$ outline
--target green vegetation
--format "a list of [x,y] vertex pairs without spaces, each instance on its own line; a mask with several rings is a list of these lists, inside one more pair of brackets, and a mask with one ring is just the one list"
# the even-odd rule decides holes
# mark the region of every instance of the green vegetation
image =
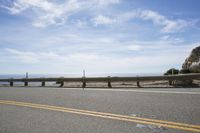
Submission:
[[168,75],[179,74],[179,70],[174,68],[170,68],[172,69],[167,70],[166,74],[165,72],[164,75]]

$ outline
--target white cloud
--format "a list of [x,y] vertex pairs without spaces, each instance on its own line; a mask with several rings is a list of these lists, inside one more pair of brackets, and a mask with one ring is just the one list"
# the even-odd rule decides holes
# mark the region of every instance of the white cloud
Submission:
[[[122,73],[126,72],[133,73],[137,72],[135,70],[138,72],[148,72],[141,69],[145,68],[148,68],[148,71],[157,67],[165,65],[176,64],[181,61],[184,57],[180,54],[176,53],[168,55],[164,54],[147,56],[147,55],[138,56],[122,57],[115,57],[103,55],[101,55],[93,53],[92,54],[86,53],[76,53],[68,55],[61,55],[54,53],[52,55],[48,53],[44,54],[43,52],[43,54],[39,52],[31,52],[17,51],[20,52],[20,55],[17,53],[12,53],[12,54],[15,58],[11,59],[12,62],[17,60],[19,64],[19,62],[27,64],[25,65],[30,65],[35,64],[39,66],[39,69],[43,69],[49,73],[52,73],[75,72],[78,70],[86,69],[87,72],[97,73],[108,73],[115,72]],[[21,54],[23,53],[23,57],[27,57],[26,58],[22,58]],[[54,54],[58,55],[59,56],[54,56]],[[49,69],[48,66],[52,66]],[[33,54],[28,54],[31,53]],[[42,73],[44,72],[39,72]]]
[[119,0],[97,0],[100,5],[106,5],[113,4],[117,4],[121,1]]
[[76,23],[75,23],[78,28],[81,28],[87,25],[87,22],[79,20],[77,20]]
[[7,7],[8,10],[13,14],[18,14],[25,10],[29,8],[38,8],[44,11],[48,12],[55,8],[55,5],[47,0],[16,0],[18,1],[14,1],[12,7]]
[[160,40],[163,41],[173,44],[179,44],[184,42],[186,40],[182,39],[184,38],[172,37],[168,35],[165,35],[161,37]]
[[131,45],[127,46],[127,48],[128,50],[137,51],[141,50],[143,47],[140,45]]
[[167,33],[176,31],[180,30],[185,27],[189,26],[191,23],[184,20],[171,20],[166,17],[165,16],[158,13],[154,11],[148,10],[144,11],[142,11],[140,15],[141,18],[145,20],[151,20],[156,24],[162,26],[163,26],[162,31],[162,32]]
[[8,48],[5,50],[12,54],[14,59],[20,61],[18,62],[29,63],[35,63],[39,62],[39,59],[35,57],[37,56],[35,53],[31,52],[24,52],[18,51],[14,49],[10,49]]
[[159,39],[163,40],[167,40],[171,37],[168,35],[164,35],[166,36],[163,36]]
[[[43,28],[51,25],[63,25],[67,21],[68,17],[74,14],[83,10],[97,9],[99,7],[105,7],[105,5],[115,4],[119,4],[120,0],[83,0],[85,1],[79,0],[66,0],[63,2],[58,3],[52,2],[48,0],[15,0],[11,5],[13,6],[5,6],[1,5],[1,7],[5,8],[11,12],[13,14],[18,14],[26,10],[31,9],[37,16],[37,18],[34,18],[33,26]],[[93,23],[96,25],[103,25],[112,24],[118,22],[125,22],[131,19],[138,18],[145,20],[151,20],[153,23],[162,27],[161,31],[164,33],[169,33],[179,31],[186,27],[193,25],[198,21],[191,20],[193,21],[187,21],[179,19],[174,20],[170,19],[163,15],[157,12],[150,10],[133,10],[135,11],[130,11],[126,13],[122,13],[121,15],[117,15],[115,18],[102,15],[99,15],[92,19]]]
[[154,24],[162,27],[161,32],[166,33],[171,33],[180,31],[187,27],[189,27],[195,25],[196,22],[197,24],[197,20],[188,20],[188,21],[180,19],[170,19],[163,15],[155,11],[149,10],[134,10],[125,13],[114,15],[113,13],[112,17],[108,16],[99,15],[92,19],[92,20],[95,25],[108,24],[120,23],[124,24],[126,22],[130,20],[139,19],[146,20],[144,21],[149,21],[149,20],[153,22]]
[[[93,53],[89,52],[81,52],[75,53],[77,52],[69,53],[58,53],[53,51],[47,52],[41,52],[19,51],[15,49],[11,49],[7,48],[6,50],[8,53],[7,57],[13,57],[9,60],[11,61],[15,61],[20,62],[27,64],[39,64],[42,66],[46,64],[48,66],[50,65],[59,67],[62,71],[62,69],[67,66],[72,68],[73,69],[82,69],[84,68],[88,70],[100,71],[102,70],[108,72],[122,71],[122,69],[126,70],[130,72],[134,69],[147,68],[151,68],[163,66],[168,66],[170,67],[175,64],[182,64],[185,59],[189,54],[189,53],[193,47],[197,45],[198,44],[194,44],[192,45],[182,46],[178,45],[176,46],[172,45],[164,46],[157,46],[146,47],[141,46],[141,49],[145,49],[145,51],[136,51],[141,53],[139,54],[131,54],[122,56],[121,54],[120,56],[113,54],[106,54],[98,53],[97,51],[93,51]],[[135,49],[132,45],[133,51],[138,50],[139,46],[135,45]],[[142,52],[147,52],[144,55]],[[151,50],[154,49],[153,51]]]
[[69,0],[60,5],[49,1],[47,0],[18,0],[13,2],[13,6],[11,7],[4,7],[7,9],[13,14],[18,14],[25,10],[30,9],[37,14],[38,17],[34,20],[33,25],[36,27],[45,27],[54,24],[59,25],[64,23],[70,13],[71,13],[80,9],[80,3],[79,3],[75,0]]
[[100,15],[96,16],[96,17],[92,19],[92,21],[96,26],[99,25],[109,25],[114,23],[117,21],[114,19],[112,19],[108,17],[101,15]]
[[53,52],[29,52],[19,51],[15,49],[6,48],[5,50],[10,53],[14,60],[16,60],[20,62],[27,63],[38,63],[42,61],[43,60],[56,59],[60,59],[58,58],[62,57],[57,54]]
[[189,21],[178,19],[173,20],[166,17],[167,16],[162,15],[159,13],[155,11],[149,10],[135,10],[125,13],[121,14],[118,18],[118,21],[125,22],[131,19],[140,18],[138,19],[146,20],[150,20],[156,25],[162,26],[161,32],[166,33],[176,32],[181,30],[187,27],[195,25],[195,23],[198,21],[196,20]]
[[12,6],[0,6],[8,10],[13,14],[18,14],[26,10],[31,9],[38,17],[35,19],[34,20],[33,25],[36,27],[44,28],[50,25],[61,25],[65,23],[69,16],[79,11],[94,8],[98,8],[98,6],[102,6],[119,3],[119,0],[84,0],[86,1],[78,0],[65,0],[64,2],[60,3],[51,2],[48,0],[17,0],[13,2]]

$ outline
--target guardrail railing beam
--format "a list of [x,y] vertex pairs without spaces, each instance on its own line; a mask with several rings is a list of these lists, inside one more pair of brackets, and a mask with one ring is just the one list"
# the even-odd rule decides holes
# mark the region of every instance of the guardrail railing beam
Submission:
[[173,82],[176,81],[186,81],[190,80],[199,79],[200,81],[200,73],[194,73],[190,74],[180,74],[176,75],[158,76],[153,76],[129,77],[109,77],[111,76],[105,77],[88,77],[70,78],[66,78],[62,77],[58,78],[20,78],[16,79],[12,78],[4,79],[0,79],[0,82],[6,82],[10,83],[10,86],[13,86],[14,82],[20,82],[24,83],[24,86],[28,86],[28,82],[42,82],[42,86],[45,86],[45,82],[56,82],[61,85],[60,86],[61,88],[64,84],[64,82],[82,82],[82,87],[84,88],[86,87],[86,83],[95,82],[107,82],[107,86],[110,88],[112,87],[111,82],[137,82],[137,86],[140,87],[141,87],[140,82],[145,81],[168,81],[169,83],[169,85],[173,85]]

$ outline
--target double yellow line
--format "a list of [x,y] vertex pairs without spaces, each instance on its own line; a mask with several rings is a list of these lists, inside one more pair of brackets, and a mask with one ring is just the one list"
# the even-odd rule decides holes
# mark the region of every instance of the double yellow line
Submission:
[[181,123],[173,122],[168,121],[160,120],[145,118],[138,117],[132,116],[123,115],[107,113],[99,112],[84,110],[69,108],[61,107],[46,105],[30,103],[13,101],[1,100],[0,99],[0,104],[13,105],[18,106],[35,108],[40,109],[50,110],[64,112],[76,114],[82,115],[93,116],[97,117],[110,119],[124,121],[137,123],[144,124],[159,126],[176,129],[189,131],[196,132],[200,132],[200,125],[194,125]]

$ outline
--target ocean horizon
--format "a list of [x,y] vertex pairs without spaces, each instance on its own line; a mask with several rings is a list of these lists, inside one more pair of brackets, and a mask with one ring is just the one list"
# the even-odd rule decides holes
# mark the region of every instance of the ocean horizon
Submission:
[[[93,74],[89,73],[91,74],[87,74],[84,76],[88,77],[105,77],[109,76],[114,77],[118,76],[119,77],[125,77],[140,76],[159,76],[164,74],[158,73],[129,73],[131,74],[123,73],[113,73],[97,74]],[[51,77],[81,77],[84,75],[79,74],[30,74],[29,72],[28,77],[29,78],[39,78],[44,77],[42,78],[46,77],[50,78]],[[9,78],[25,78],[26,76],[26,74],[0,74],[0,78],[2,79]]]

